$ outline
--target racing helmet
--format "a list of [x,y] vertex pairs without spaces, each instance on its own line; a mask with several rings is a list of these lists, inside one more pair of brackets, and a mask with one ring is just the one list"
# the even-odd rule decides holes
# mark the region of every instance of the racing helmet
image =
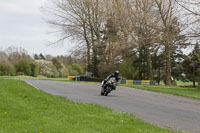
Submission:
[[118,76],[119,75],[119,71],[117,69],[114,73],[115,76]]

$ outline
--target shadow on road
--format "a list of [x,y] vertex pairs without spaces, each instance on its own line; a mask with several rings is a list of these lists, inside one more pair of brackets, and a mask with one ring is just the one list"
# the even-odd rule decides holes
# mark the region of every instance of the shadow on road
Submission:
[[103,96],[99,95],[95,95],[93,96],[104,97],[121,97],[117,95],[113,95]]

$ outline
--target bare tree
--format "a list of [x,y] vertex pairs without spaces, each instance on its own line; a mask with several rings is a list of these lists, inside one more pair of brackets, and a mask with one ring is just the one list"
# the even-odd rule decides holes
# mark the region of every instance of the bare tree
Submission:
[[135,13],[136,11],[135,18],[137,23],[136,24],[135,32],[137,37],[137,42],[139,46],[140,50],[142,47],[146,51],[147,59],[146,58],[147,66],[147,79],[151,80],[153,79],[152,68],[152,61],[151,57],[155,47],[157,46],[156,43],[157,38],[159,34],[158,29],[159,18],[156,13],[155,8],[154,9],[155,4],[153,1],[145,0],[136,0],[135,3]]
[[140,54],[141,49],[145,50],[145,64],[147,68],[147,79],[153,79],[152,54],[158,51],[158,47],[162,45],[165,47],[166,59],[166,81],[169,86],[171,83],[171,58],[173,46],[177,43],[176,41],[180,32],[178,19],[175,14],[176,13],[175,6],[175,0],[104,0],[51,0],[52,6],[47,9],[48,13],[55,17],[48,22],[57,28],[63,37],[58,42],[68,38],[72,38],[79,41],[81,45],[75,50],[76,55],[82,55],[87,58],[88,70],[93,72],[95,76],[100,75],[98,71],[104,67],[110,68],[109,70],[117,69],[116,67],[124,57],[130,57],[134,53]]
[[172,69],[171,66],[171,61],[172,51],[174,47],[177,43],[178,38],[179,40],[180,31],[181,33],[179,25],[180,26],[177,15],[177,8],[176,4],[174,0],[154,0],[156,4],[157,10],[158,10],[161,21],[160,29],[161,31],[161,39],[160,37],[161,44],[163,44],[165,48],[166,62],[166,85],[172,85],[171,80],[172,75],[171,74]]
[[27,51],[24,49],[20,47],[21,48],[12,47],[8,47],[5,51],[8,56],[8,61],[14,64],[18,61],[22,59],[30,59],[30,56],[29,56]]
[[0,61],[7,61],[8,60],[8,56],[5,51],[1,50],[0,51]]
[[[153,79],[152,70],[152,62],[151,55],[154,50],[158,34],[157,26],[159,22],[159,18],[156,13],[155,9],[155,5],[154,1],[148,0],[125,0],[123,1],[119,1],[115,2],[117,3],[115,10],[114,10],[117,15],[116,14],[117,18],[118,27],[121,39],[121,41],[124,45],[121,47],[125,49],[123,50],[122,48],[122,55],[128,56],[127,55],[127,50],[134,51],[132,50],[137,49],[139,55],[142,54],[140,53],[141,49],[145,49],[147,57],[148,58],[144,61],[147,62],[147,79]],[[132,54],[131,51],[130,54]]]
[[184,20],[186,19],[182,20],[185,21],[187,20],[187,25],[189,28],[187,29],[189,32],[187,36],[190,37],[195,38],[199,40],[200,34],[200,7],[199,9],[200,5],[200,1],[196,0],[175,0],[176,2],[180,7],[183,11],[184,12],[184,16],[188,18],[188,19]]
[[102,36],[101,36],[104,26],[104,19],[103,15],[104,9],[104,1],[94,0],[52,0],[53,7],[52,8],[48,8],[47,12],[54,16],[54,19],[49,21],[48,22],[53,25],[60,30],[62,37],[58,42],[66,39],[71,37],[77,40],[85,46],[86,46],[87,60],[89,72],[91,69],[90,67],[92,63],[91,61],[93,60],[93,71],[97,76],[97,46],[101,44]]

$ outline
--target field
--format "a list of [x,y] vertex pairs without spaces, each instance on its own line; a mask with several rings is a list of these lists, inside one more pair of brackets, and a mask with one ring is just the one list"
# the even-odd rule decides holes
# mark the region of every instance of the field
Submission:
[[81,103],[73,102],[62,97],[53,96],[43,92],[34,88],[22,81],[9,79],[0,79],[0,133],[26,133],[24,132],[33,133],[131,133],[129,132],[136,133],[175,133],[174,131],[166,130],[145,122],[129,114],[116,112],[106,108],[97,105]]

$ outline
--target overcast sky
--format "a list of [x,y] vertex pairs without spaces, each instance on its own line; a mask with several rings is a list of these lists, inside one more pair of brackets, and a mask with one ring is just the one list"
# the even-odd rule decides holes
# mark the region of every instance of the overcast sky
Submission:
[[64,45],[65,46],[56,45],[52,46],[48,46],[49,42],[57,41],[55,40],[59,37],[54,36],[56,35],[48,34],[48,33],[55,30],[56,29],[51,28],[44,20],[45,16],[44,15],[40,10],[41,6],[43,6],[47,0],[0,0],[0,49],[5,49],[10,46],[19,47],[21,47],[25,49],[29,52],[29,54],[39,53],[55,55],[67,54],[67,51],[71,48],[70,41],[66,41]]

